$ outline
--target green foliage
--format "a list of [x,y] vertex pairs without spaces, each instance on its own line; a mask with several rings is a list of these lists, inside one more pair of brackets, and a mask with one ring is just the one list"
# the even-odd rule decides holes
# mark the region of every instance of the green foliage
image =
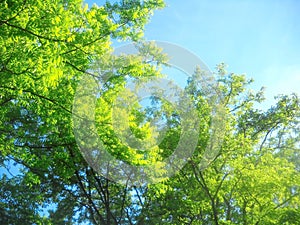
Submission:
[[[265,111],[255,108],[263,99],[263,89],[255,93],[247,87],[253,80],[247,80],[245,76],[226,72],[224,64],[218,64],[216,78],[219,84],[212,93],[201,89],[198,82],[202,71],[198,68],[189,80],[186,89],[190,96],[200,119],[198,144],[193,155],[185,167],[173,177],[160,183],[139,187],[120,186],[98,174],[84,159],[74,137],[72,118],[72,107],[78,82],[85,77],[101,78],[104,84],[96,104],[95,117],[98,135],[103,141],[109,152],[119,159],[135,165],[151,165],[171,155],[178,143],[182,130],[181,118],[168,101],[163,101],[153,98],[153,107],[145,109],[124,86],[129,80],[137,85],[162,76],[160,69],[168,60],[153,43],[137,42],[138,54],[112,56],[111,40],[141,40],[144,26],[154,11],[165,5],[159,0],[105,2],[103,6],[88,6],[79,0],[23,0],[5,0],[0,3],[0,160],[2,167],[8,167],[7,162],[14,162],[21,171],[16,175],[1,174],[0,184],[0,220],[1,224],[185,224],[299,224],[299,188],[300,178],[299,143],[300,119],[299,99],[296,95],[278,96],[276,105]],[[205,170],[201,165],[211,134],[210,126],[213,121],[211,114],[212,107],[210,99],[213,92],[223,96],[218,104],[224,106],[224,137],[216,158],[210,158],[209,165]],[[149,122],[151,118],[164,118],[167,126],[164,132],[157,131]],[[88,101],[83,103],[85,113],[89,111]],[[156,172],[164,172],[158,163]],[[121,102],[131,103],[129,108]],[[161,141],[157,146],[154,137]],[[142,151],[135,150],[144,145]]]
[[[93,5],[89,7],[80,0],[37,1],[29,0],[20,1],[8,0],[0,3],[0,118],[0,141],[1,161],[6,160],[14,161],[23,168],[20,179],[24,186],[19,186],[10,179],[12,190],[16,189],[14,196],[8,197],[2,196],[1,201],[6,204],[1,209],[5,214],[11,214],[12,218],[3,217],[3,224],[17,224],[19,220],[29,224],[39,224],[42,220],[41,215],[38,211],[38,203],[54,205],[48,219],[49,223],[56,224],[72,224],[79,221],[88,221],[94,224],[116,224],[122,221],[131,200],[128,193],[121,187],[117,187],[91,170],[83,158],[74,139],[72,120],[72,108],[75,90],[79,80],[85,76],[92,76],[87,70],[91,68],[93,62],[103,60],[112,52],[111,44],[112,39],[129,40],[137,40],[141,38],[143,28],[153,11],[164,6],[163,1],[121,1],[112,4],[108,2],[102,6]],[[118,74],[143,72],[139,76],[155,70],[139,57],[124,58],[120,57],[113,60],[119,67]],[[19,204],[10,202],[18,198],[17,193],[22,193],[23,187],[27,187],[27,191],[23,198],[33,192],[31,197]],[[103,64],[103,68],[111,68],[109,59]],[[121,67],[130,61],[129,68]],[[34,191],[36,187],[42,187],[40,191]],[[113,79],[121,81],[116,74]],[[40,200],[36,202],[35,193]],[[4,202],[6,197],[12,200]]]
[[[149,188],[148,196],[149,208],[143,212],[144,218],[147,222],[145,224],[158,224],[299,224],[296,219],[299,212],[299,164],[297,159],[299,148],[299,99],[296,95],[288,96],[278,96],[276,105],[265,111],[255,109],[254,105],[262,101],[262,92],[255,93],[246,91],[249,83],[244,76],[233,74],[227,75],[223,65],[219,65],[219,89],[224,95],[223,103],[227,109],[226,134],[218,155],[204,171],[200,163],[206,148],[207,138],[207,130],[199,134],[199,144],[192,159],[177,175],[164,183],[164,189],[159,185]],[[192,78],[187,88],[194,97],[195,104],[199,105],[199,112],[207,112],[207,105],[203,104],[206,95],[197,88],[197,81]],[[203,124],[209,124],[209,117],[203,117]],[[155,218],[159,218],[156,222]]]

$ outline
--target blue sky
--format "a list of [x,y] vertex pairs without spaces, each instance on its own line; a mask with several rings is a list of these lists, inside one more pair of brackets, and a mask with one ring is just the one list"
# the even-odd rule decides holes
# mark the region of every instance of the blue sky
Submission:
[[146,27],[145,33],[145,37],[150,40],[160,40],[167,41],[178,44],[192,51],[197,55],[212,69],[220,62],[225,62],[228,66],[228,72],[242,73],[255,79],[254,89],[258,89],[262,86],[266,86],[266,96],[270,104],[273,96],[280,93],[300,92],[300,6],[300,1],[294,0],[266,0],[262,1],[256,0],[192,0],[183,2],[178,0],[173,1],[169,0],[165,9],[156,11],[150,22]]
[[[191,0],[187,1],[175,0],[165,0],[167,7],[162,10],[156,11],[150,22],[146,27],[145,32],[146,39],[150,40],[167,41],[181,46],[195,53],[205,63],[212,69],[219,63],[223,62],[228,65],[228,71],[236,73],[245,74],[250,78],[254,78],[255,82],[252,88],[257,90],[262,86],[267,87],[266,92],[267,101],[266,105],[273,103],[273,96],[283,93],[284,94],[295,92],[300,93],[300,22],[300,0]],[[87,0],[90,6],[94,3],[101,5],[104,1],[96,0]]]

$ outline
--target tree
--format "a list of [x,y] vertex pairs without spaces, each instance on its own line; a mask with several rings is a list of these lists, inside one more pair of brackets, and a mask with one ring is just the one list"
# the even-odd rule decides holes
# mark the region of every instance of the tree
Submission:
[[[11,191],[18,188],[18,183],[22,183],[19,190],[13,193],[22,193],[27,196],[25,185],[30,190],[39,189],[37,197],[31,197],[17,208],[10,201],[2,200],[6,214],[17,209],[27,210],[32,221],[40,224],[39,219],[33,219],[40,215],[34,199],[38,198],[41,203],[50,204],[51,211],[48,219],[49,223],[58,224],[72,224],[75,220],[82,221],[89,221],[94,224],[119,224],[131,220],[130,214],[134,212],[128,209],[128,202],[132,201],[126,187],[120,187],[95,173],[82,157],[74,137],[72,126],[72,108],[75,89],[80,78],[84,76],[93,76],[88,70],[93,62],[106,57],[112,51],[111,40],[137,40],[141,38],[145,24],[154,10],[163,7],[164,3],[160,1],[121,1],[113,3],[107,2],[102,6],[94,5],[90,7],[78,0],[38,1],[25,0],[21,1],[8,0],[0,2],[0,44],[1,48],[0,69],[1,78],[0,83],[0,103],[1,107],[0,140],[1,158],[3,162],[13,161],[23,169],[17,180],[2,180],[9,185],[16,185]],[[140,60],[127,66],[142,68],[148,66]],[[17,218],[3,221],[3,224],[17,223]],[[21,220],[27,221],[22,213],[18,211]]]
[[[218,65],[216,77],[218,84],[214,93],[219,93],[222,97],[219,103],[224,109],[224,136],[217,154],[204,151],[210,149],[211,125],[213,121],[210,93],[201,89],[198,83],[203,71],[198,68],[189,80],[186,88],[200,120],[197,147],[186,165],[171,178],[157,183],[139,186],[120,185],[108,179],[85,160],[75,139],[73,102],[81,80],[85,78],[95,79],[104,83],[100,90],[102,95],[96,100],[96,134],[101,138],[110,152],[119,159],[135,165],[147,165],[170,156],[178,144],[182,129],[180,114],[167,102],[153,96],[152,107],[145,109],[123,87],[129,80],[137,84],[162,76],[160,69],[166,62],[166,58],[154,44],[141,42],[143,28],[153,11],[164,6],[161,0],[107,2],[101,6],[88,7],[78,0],[60,1],[6,0],[0,4],[0,118],[0,161],[4,168],[9,163],[15,163],[20,172],[16,176],[1,174],[0,215],[2,224],[79,224],[85,222],[91,224],[260,224],[298,224],[299,212],[299,98],[295,95],[278,97],[276,105],[265,111],[255,108],[256,104],[263,102],[263,90],[253,94],[248,88],[249,81],[244,76],[226,72],[223,64]],[[111,40],[135,40],[139,53],[131,55],[113,56]],[[121,91],[123,100],[134,102],[130,109],[122,104],[113,110],[121,117],[116,119],[111,113],[114,102]],[[148,123],[152,118],[163,118],[166,125],[164,132],[156,133]],[[161,141],[158,146],[151,148],[153,141],[152,135],[158,135]],[[147,146],[142,143],[148,143],[150,147],[140,152],[133,151],[134,147]],[[129,126],[122,122],[129,116]],[[85,86],[82,90],[89,90],[91,86]],[[83,112],[88,113],[89,109],[83,107]],[[121,141],[127,141],[130,145],[124,145]],[[119,131],[114,130],[114,126],[119,126]],[[90,121],[83,121],[87,127]],[[88,103],[83,101],[81,107]]]
[[[147,194],[146,200],[149,207],[143,211],[143,216],[149,225],[153,223],[153,218],[160,218],[154,224],[159,224],[161,219],[163,224],[298,224],[296,218],[299,214],[299,174],[297,158],[299,147],[299,135],[297,131],[299,126],[299,99],[296,95],[288,96],[278,96],[276,105],[265,111],[254,108],[254,104],[263,100],[262,90],[256,94],[247,91],[246,87],[252,80],[247,81],[244,76],[231,73],[227,75],[224,70],[222,63],[219,67],[219,87],[224,95],[223,103],[227,109],[226,134],[218,154],[207,168],[203,169],[199,163],[207,142],[201,133],[199,137],[199,144],[192,159],[175,177],[151,189]],[[188,87],[195,99],[195,104],[199,103],[199,112],[205,111],[207,107],[203,103],[203,95],[196,87],[192,78]],[[207,117],[205,122],[209,124],[209,117]],[[165,187],[162,192],[160,186]],[[153,198],[158,193],[159,197]]]

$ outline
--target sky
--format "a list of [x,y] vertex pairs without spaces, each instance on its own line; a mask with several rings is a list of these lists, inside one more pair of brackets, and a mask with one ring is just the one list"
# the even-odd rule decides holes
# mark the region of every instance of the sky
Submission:
[[254,78],[255,82],[252,88],[257,90],[262,86],[266,87],[266,96],[269,104],[273,103],[273,96],[279,94],[296,92],[300,94],[300,22],[300,1],[296,0],[225,0],[192,0],[186,1],[172,0],[166,0],[167,7],[160,11],[156,11],[150,22],[146,27],[145,32],[145,37],[150,40],[158,40],[172,42],[184,47],[193,52],[205,63],[213,70],[217,64],[222,62],[226,63],[228,72],[232,72],[241,74],[245,74],[250,78]]
[[[254,78],[255,83],[250,87],[258,91],[262,86],[266,87],[265,93],[267,100],[265,104],[267,106],[275,103],[274,96],[281,94],[289,94],[294,92],[300,94],[300,22],[300,0],[191,0],[187,1],[175,0],[165,0],[167,5],[164,9],[156,11],[147,25],[145,29],[145,36],[146,40],[166,41],[180,46],[194,53],[213,71],[216,65],[222,62],[228,65],[227,71],[239,74],[245,74],[249,78]],[[103,4],[103,0],[86,0],[90,7],[94,3],[99,5]]]

